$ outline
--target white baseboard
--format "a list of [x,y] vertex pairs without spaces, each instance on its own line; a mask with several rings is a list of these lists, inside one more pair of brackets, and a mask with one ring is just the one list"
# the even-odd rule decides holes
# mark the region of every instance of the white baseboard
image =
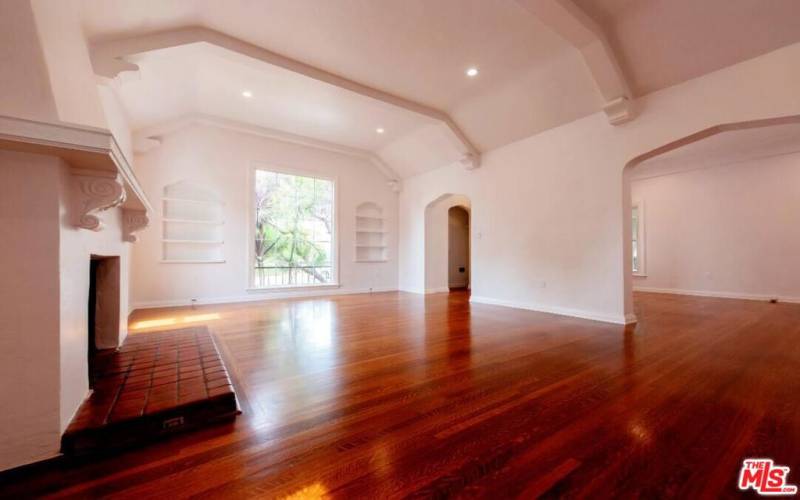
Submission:
[[[305,298],[327,296],[357,294],[390,292],[397,291],[397,288],[391,287],[386,288],[360,289],[328,289],[293,291],[278,291],[268,294],[262,293],[220,297],[198,298],[194,305],[222,304],[233,303],[266,301],[291,298]],[[150,301],[144,301],[136,302],[130,309],[134,311],[138,309],[191,306],[191,299],[170,299],[172,300]]]
[[627,324],[630,322],[635,322],[635,316],[632,318],[621,315],[617,315],[584,310],[536,304],[500,300],[492,298],[472,295],[469,302],[508,307],[528,310],[578,318],[616,324]]
[[795,303],[800,303],[800,297],[782,296],[755,294],[750,294],[734,292],[726,292],[665,288],[643,287],[634,286],[632,291],[670,294],[694,296],[718,298],[737,299],[747,300],[766,301],[776,299],[780,302]]

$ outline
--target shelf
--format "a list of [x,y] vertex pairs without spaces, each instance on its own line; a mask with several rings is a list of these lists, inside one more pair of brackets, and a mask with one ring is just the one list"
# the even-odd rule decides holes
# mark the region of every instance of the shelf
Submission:
[[198,204],[222,206],[224,203],[220,201],[210,200],[200,200],[181,198],[164,197],[162,201],[171,202],[182,202]]
[[181,240],[167,239],[163,239],[162,242],[165,243],[188,244],[202,244],[219,245],[224,244],[224,241],[197,240]]
[[186,219],[181,219],[163,218],[162,221],[168,223],[179,223],[196,224],[219,225],[223,225],[224,221],[219,220],[219,221],[198,220]]
[[386,242],[388,231],[385,230],[385,220],[383,216],[383,209],[377,204],[373,202],[364,202],[356,208],[355,222],[354,263],[374,263],[387,262],[387,254],[388,250]]
[[171,264],[200,264],[221,263],[225,263],[225,260],[165,260],[161,259],[160,263]]
[[162,250],[161,262],[168,263],[184,264],[225,263],[224,208],[224,204],[217,192],[188,180],[182,180],[164,187],[162,193]]

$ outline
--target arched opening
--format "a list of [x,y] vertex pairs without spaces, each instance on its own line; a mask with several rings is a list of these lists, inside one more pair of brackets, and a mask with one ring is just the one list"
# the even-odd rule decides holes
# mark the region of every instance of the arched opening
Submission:
[[448,285],[450,290],[469,289],[469,275],[470,271],[469,267],[470,261],[469,257],[470,251],[469,245],[470,223],[470,218],[468,210],[462,206],[454,206],[449,208],[448,213]]
[[793,299],[800,296],[800,269],[787,270],[786,263],[773,265],[781,253],[774,248],[800,246],[800,234],[788,220],[797,216],[796,196],[791,193],[793,182],[786,176],[787,172],[800,180],[800,147],[800,116],[783,117],[718,125],[669,143],[636,157],[627,163],[623,171],[623,257],[625,318],[627,322],[636,322],[634,290],[736,298]]
[[[469,286],[472,268],[471,263],[470,245],[471,239],[470,223],[471,217],[471,202],[468,197],[458,194],[443,194],[428,204],[425,210],[425,239],[424,243],[425,259],[425,272],[424,289],[425,293],[434,293],[449,292],[451,285],[451,262],[455,269],[455,275],[466,275],[453,283],[464,283],[463,287]],[[457,218],[452,221],[453,227],[451,231],[451,212],[454,207],[460,210],[452,213]],[[453,248],[453,253],[451,261],[451,244],[460,246]],[[459,268],[464,268],[464,273],[459,272]],[[451,242],[451,232],[455,239]]]

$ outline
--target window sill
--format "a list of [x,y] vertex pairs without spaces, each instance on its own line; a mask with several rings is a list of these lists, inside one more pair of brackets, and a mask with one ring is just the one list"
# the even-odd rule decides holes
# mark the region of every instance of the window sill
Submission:
[[635,272],[631,274],[633,275],[631,276],[638,277],[647,277],[647,274],[645,273]]
[[306,285],[283,285],[259,288],[250,287],[245,290],[249,293],[263,293],[278,292],[297,291],[333,289],[337,289],[341,287],[340,283],[332,283],[328,284]]

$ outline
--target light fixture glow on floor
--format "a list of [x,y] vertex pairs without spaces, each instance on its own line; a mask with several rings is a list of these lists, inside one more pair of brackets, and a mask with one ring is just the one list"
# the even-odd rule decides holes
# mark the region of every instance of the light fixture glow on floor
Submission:
[[138,322],[132,325],[131,329],[135,330],[158,327],[189,323],[210,321],[220,319],[220,315],[217,313],[209,313],[205,314],[199,314],[183,316],[182,318],[174,317],[141,321]]

